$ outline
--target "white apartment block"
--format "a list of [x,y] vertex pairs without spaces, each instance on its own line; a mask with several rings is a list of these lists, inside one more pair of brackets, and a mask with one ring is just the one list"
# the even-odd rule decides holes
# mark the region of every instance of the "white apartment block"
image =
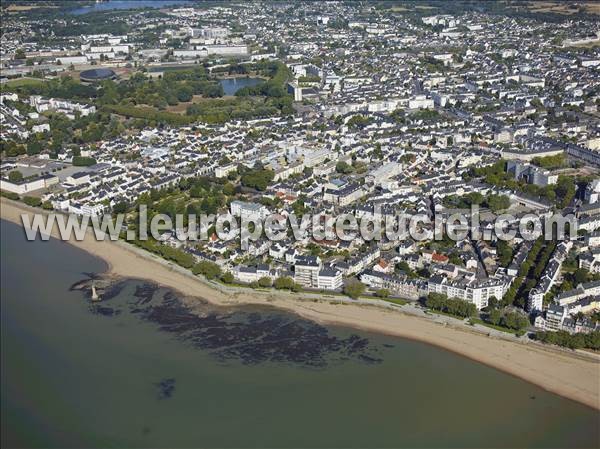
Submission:
[[445,295],[449,298],[458,298],[475,304],[476,308],[480,310],[486,307],[490,298],[494,297],[499,300],[503,297],[509,286],[509,282],[502,279],[490,278],[482,281],[477,279],[471,280],[462,279],[458,280],[451,280],[440,275],[437,275],[430,278],[428,282],[428,293],[440,293]]
[[319,273],[323,267],[320,259],[312,256],[298,257],[294,266],[294,280],[296,282],[304,287],[311,288],[319,288]]
[[343,280],[341,271],[333,269],[324,269],[318,272],[317,283],[319,289],[328,290],[337,290],[341,289],[343,284]]
[[231,203],[230,207],[231,215],[247,220],[260,220],[264,219],[268,216],[270,212],[265,206],[255,203],[240,201],[236,200]]

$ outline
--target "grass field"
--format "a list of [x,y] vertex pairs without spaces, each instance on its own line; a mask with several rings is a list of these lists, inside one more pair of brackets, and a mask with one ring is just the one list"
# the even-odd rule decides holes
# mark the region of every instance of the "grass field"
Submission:
[[477,324],[482,325],[491,329],[492,329],[516,335],[520,335],[521,333],[519,331],[500,326],[494,325],[490,323],[488,323],[478,318],[471,318],[469,322],[475,324]]
[[9,88],[15,88],[23,86],[38,86],[44,84],[46,81],[40,79],[30,78],[16,78],[18,79],[13,79],[6,82],[0,85],[2,89]]
[[192,101],[186,102],[182,102],[172,106],[167,106],[166,109],[167,111],[176,113],[181,114],[185,114],[187,110],[187,107],[193,104],[200,103],[204,101],[210,101],[210,98],[205,98],[201,95],[195,95],[192,97]]
[[[572,4],[552,1],[534,1],[527,4],[528,9],[532,12],[537,13],[548,13],[548,12],[566,15],[575,14],[578,10],[578,8],[568,8]],[[577,2],[576,5],[582,8],[585,13],[594,14],[600,14],[600,4],[593,2]]]
[[574,44],[567,46],[563,47],[566,48],[592,48],[600,46],[600,41],[596,41],[594,42],[590,42],[582,44]]
[[22,5],[10,4],[6,9],[6,11],[10,12],[14,12],[27,11],[42,8],[58,8],[58,6],[54,5],[45,5],[47,4],[41,5],[32,4],[30,5]]
[[403,299],[397,298],[378,298],[397,305],[405,305],[409,302],[408,301]]

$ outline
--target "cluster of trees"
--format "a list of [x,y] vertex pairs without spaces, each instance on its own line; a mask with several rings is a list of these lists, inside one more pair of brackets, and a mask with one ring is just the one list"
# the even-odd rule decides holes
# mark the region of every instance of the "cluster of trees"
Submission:
[[227,66],[221,66],[212,68],[212,73],[215,74],[242,75],[247,75],[252,73],[256,69],[254,64],[248,64],[232,63]]
[[[192,268],[192,272],[196,275],[201,275],[205,276],[209,280],[213,280],[218,278],[222,276],[222,271],[220,267],[216,263],[209,261],[201,261],[195,264],[194,264]],[[227,276],[226,279],[230,279]]]
[[137,246],[158,255],[167,260],[170,260],[185,268],[190,269],[196,275],[204,275],[208,280],[212,280],[220,278],[225,282],[233,282],[232,275],[228,273],[223,274],[221,269],[216,263],[209,261],[201,261],[196,263],[194,256],[184,251],[164,245],[150,239],[146,240],[135,240],[133,243]]
[[519,268],[518,274],[502,300],[502,305],[507,306],[513,304],[517,306],[524,307],[526,294],[536,284],[536,279],[529,277],[526,284],[524,284],[526,278],[537,260],[541,250],[545,243],[541,235],[534,243],[525,260]]
[[98,92],[95,87],[89,85],[81,84],[70,76],[63,76],[61,77],[38,83],[32,83],[22,84],[8,89],[24,95],[40,95],[48,97],[71,99],[89,103],[90,99],[94,99],[98,96]]
[[42,205],[42,201],[39,197],[25,196],[22,199],[23,202],[28,205],[34,207],[39,207]]
[[449,298],[445,295],[438,293],[429,293],[424,304],[429,308],[460,317],[471,317],[477,315],[477,309],[475,304],[456,298]]
[[209,101],[205,101],[188,106],[186,114],[206,123],[222,123],[231,120],[245,120],[282,115],[288,115],[293,112],[292,103],[292,97],[287,96],[261,99],[261,98],[240,97],[232,98],[214,99]]
[[[273,287],[279,290],[287,290],[295,292],[299,292],[303,289],[300,284],[294,282],[293,278],[286,276],[277,278],[273,281],[270,277],[265,276],[250,284],[250,288],[269,288]],[[232,283],[234,279],[231,273],[227,272],[221,276],[221,280],[226,283]]]
[[298,78],[298,82],[301,83],[305,83],[320,82],[321,80],[322,79],[318,76],[301,76]]
[[593,281],[600,280],[600,274],[595,274],[585,269],[581,268],[577,268],[572,272],[565,272],[563,275],[563,281],[558,291],[563,292],[568,291],[573,289],[579,284]]
[[375,296],[379,297],[380,298],[388,298],[390,295],[390,293],[388,289],[383,288],[375,291]]
[[181,102],[190,102],[194,95],[201,95],[208,98],[214,98],[223,96],[223,88],[218,81],[210,79],[203,66],[199,66],[192,69],[177,70],[165,72],[159,79],[150,78],[142,73],[137,73],[127,80],[116,83],[111,80],[103,82],[100,88],[98,102],[100,104],[145,105],[160,109],[176,105]]
[[344,161],[339,161],[336,165],[336,172],[343,174],[348,174],[353,172],[353,168],[351,165]]
[[[184,214],[184,224],[189,214],[216,214],[219,208],[223,207],[227,201],[225,190],[221,184],[210,178],[200,176],[195,178],[184,178],[175,186],[158,190],[153,188],[148,192],[144,192],[138,199],[136,205],[144,204],[148,209],[150,214],[155,213],[167,214],[173,220],[177,214]],[[187,193],[187,195],[181,195],[181,193]]]
[[425,304],[428,307],[434,310],[438,310],[447,313],[461,317],[468,317],[473,316],[478,312],[474,304],[473,304],[457,298],[449,298],[445,295],[437,293],[430,293],[426,299]]
[[443,203],[446,207],[455,208],[468,208],[474,205],[478,205],[482,207],[486,207],[495,212],[506,209],[510,206],[510,199],[504,195],[491,195],[484,197],[480,192],[472,192],[462,196],[451,195],[444,198]]
[[33,207],[40,207],[40,206],[44,209],[49,210],[53,209],[52,203],[49,201],[42,202],[40,198],[28,196],[25,196],[22,198],[16,193],[3,190],[0,190],[0,196],[16,201],[22,200],[26,204]]
[[[440,72],[445,73],[445,67],[443,61],[436,59],[431,56],[426,56],[421,58],[420,59],[420,65],[426,72],[430,72],[435,73]],[[436,25],[431,27],[432,31],[437,32],[442,31],[445,27],[442,25]]]
[[407,277],[413,279],[418,278],[419,276],[427,278],[431,275],[430,274],[427,268],[422,268],[416,272],[412,270],[406,261],[401,261],[397,263],[395,268],[400,271],[407,275]]
[[17,201],[18,200],[20,199],[19,195],[16,193],[4,190],[0,190],[0,196],[6,198]]
[[17,170],[12,170],[14,171],[9,172],[8,177],[9,181],[13,183],[17,183],[21,182],[24,178],[22,172],[21,172]]
[[99,112],[83,117],[77,117],[72,121],[61,114],[52,114],[49,119],[49,123],[51,128],[50,134],[51,140],[50,148],[52,152],[57,153],[61,152],[63,148],[69,145],[77,145],[93,143],[102,140],[114,138],[120,135],[125,131],[125,127],[121,121],[105,112]]
[[18,143],[13,140],[4,140],[0,142],[0,153],[4,153],[9,157],[15,157],[26,153],[26,146]]
[[351,279],[344,285],[343,289],[343,293],[350,297],[350,298],[355,299],[359,298],[365,292],[366,288],[364,284],[359,281],[355,279]]
[[298,292],[302,290],[300,284],[294,282],[293,278],[286,276],[282,277],[276,278],[273,284],[274,288],[281,290],[288,290]]
[[541,157],[535,157],[531,160],[532,164],[533,164],[546,169],[555,169],[564,168],[566,165],[566,156],[562,153],[553,156]]
[[547,332],[536,332],[535,339],[544,343],[553,344],[573,349],[579,349],[586,348],[596,350],[600,350],[600,331],[595,331],[588,334],[580,333],[571,334],[565,331],[553,332],[549,331]]
[[560,207],[565,207],[571,202],[575,195],[576,191],[576,186],[571,177],[567,176],[559,176],[557,184],[545,186],[539,186],[514,179],[513,176],[505,171],[506,161],[501,160],[487,167],[471,168],[469,176],[483,177],[486,183],[500,187],[523,192],[530,195],[543,198],[555,203]]
[[163,245],[151,239],[145,240],[136,240],[132,243],[145,250],[158,255],[165,259],[172,261],[185,268],[189,269],[194,267],[195,261],[194,257],[190,254],[184,251],[165,245]]
[[266,276],[259,278],[256,282],[256,286],[254,287],[265,288],[269,288],[273,286],[273,282],[271,278]]
[[285,87],[287,82],[290,77],[290,72],[286,65],[279,61],[259,61],[252,68],[262,75],[269,77],[269,80],[258,84],[254,86],[247,86],[238,90],[235,95],[239,97],[250,96],[283,97],[288,94]]
[[302,217],[308,210],[308,208],[305,203],[306,196],[302,195],[300,195],[296,201],[292,204],[292,209],[294,213],[297,217]]
[[485,320],[492,325],[505,327],[517,331],[524,331],[529,325],[529,319],[524,315],[515,311],[509,311],[498,309],[492,309]]
[[496,247],[499,265],[503,267],[507,267],[511,262],[513,258],[514,252],[512,247],[507,242],[502,240],[498,240]]
[[116,137],[124,133],[125,127],[116,117],[112,117],[107,111],[101,111],[84,117],[76,115],[75,120],[70,120],[62,113],[48,113],[48,122],[51,128],[50,132],[32,134],[24,143],[19,143],[13,140],[6,140],[0,143],[0,150],[4,151],[8,157],[12,157],[24,154],[35,155],[41,153],[43,149],[49,149],[51,157],[55,158],[67,148],[73,148],[75,155],[79,155],[79,146],[89,144],[102,140]]
[[433,122],[437,121],[441,119],[441,115],[437,110],[429,109],[422,109],[413,113],[408,117],[413,121],[422,120],[426,122]]
[[241,182],[243,186],[253,188],[260,191],[265,191],[274,178],[274,173],[272,170],[266,169],[259,167],[252,169],[247,169],[245,166],[241,165],[237,168],[241,176]]
[[390,114],[390,118],[396,122],[399,123],[405,123],[406,119],[406,114],[404,110],[400,108],[397,109],[396,109],[391,113]]
[[372,121],[371,117],[366,116],[359,114],[352,116],[346,123],[349,128],[362,129],[369,125]]
[[103,111],[118,114],[126,117],[142,119],[147,123],[151,125],[161,124],[166,124],[174,126],[184,126],[194,122],[194,118],[189,116],[179,114],[165,111],[160,111],[151,107],[137,107],[133,105],[105,105]]
[[89,166],[93,165],[97,163],[96,159],[95,159],[91,157],[78,156],[74,156],[72,160],[72,164],[75,166]]
[[[217,80],[211,78],[202,65],[192,69],[176,70],[164,73],[160,79],[152,79],[141,73],[136,73],[129,79],[116,83],[111,80],[104,81],[99,87],[84,85],[67,76],[47,82],[23,85],[13,89],[28,96],[33,94],[84,101],[94,100],[108,116],[112,113],[139,120],[134,125],[142,126],[164,124],[175,126],[183,126],[198,120],[208,123],[221,123],[234,119],[239,120],[293,114],[292,97],[287,94],[285,84],[289,76],[287,67],[280,62],[261,62],[254,65],[255,70],[271,78],[259,85],[237,91],[238,98],[228,99],[219,99],[223,94],[223,88]],[[191,101],[194,95],[201,95],[208,100],[188,106],[186,115],[163,111],[167,107]],[[100,141],[105,133],[100,125],[97,132],[86,141]],[[267,97],[263,99],[248,98],[249,94]],[[251,91],[245,89],[257,89]]]
[[[131,30],[131,26],[126,22],[128,21],[127,14],[131,11],[97,11],[92,14],[73,15],[67,10],[76,6],[71,2],[67,3],[58,3],[56,8],[52,10],[46,9],[39,9],[34,12],[34,16],[49,18],[52,24],[52,32],[58,39],[67,36],[79,36],[89,34],[106,34],[121,35],[128,34]],[[153,14],[153,12],[147,11],[142,14],[149,15]],[[39,36],[45,36],[45,34],[38,33]]]

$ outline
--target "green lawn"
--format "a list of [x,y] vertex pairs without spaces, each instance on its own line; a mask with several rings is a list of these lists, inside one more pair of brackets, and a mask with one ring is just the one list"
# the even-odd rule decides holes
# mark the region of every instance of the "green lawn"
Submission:
[[45,84],[46,82],[45,80],[32,78],[17,78],[8,81],[2,84],[2,88],[13,88],[25,86],[39,86]]
[[403,299],[397,298],[378,298],[385,301],[402,306],[407,304],[408,302],[408,301]]
[[430,313],[442,315],[454,318],[459,320],[463,320],[466,318],[461,316],[451,314],[443,311],[430,309],[428,309],[427,308],[426,313]]
[[496,330],[500,331],[517,335],[521,333],[519,331],[500,326],[491,324],[484,321],[478,318],[470,318],[470,323],[483,325],[483,326]]

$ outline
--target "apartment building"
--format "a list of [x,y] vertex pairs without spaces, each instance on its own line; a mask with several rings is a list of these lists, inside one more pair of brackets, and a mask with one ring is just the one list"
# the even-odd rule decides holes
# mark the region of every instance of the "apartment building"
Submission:
[[294,278],[295,282],[307,288],[319,288],[319,274],[322,269],[322,262],[318,257],[310,256],[298,256],[294,266]]
[[504,296],[510,285],[510,280],[503,278],[487,278],[486,280],[462,278],[451,280],[441,275],[435,275],[430,278],[428,282],[428,293],[440,293],[445,295],[450,298],[458,298],[473,303],[480,310],[486,307],[490,298],[494,297],[499,300]]

